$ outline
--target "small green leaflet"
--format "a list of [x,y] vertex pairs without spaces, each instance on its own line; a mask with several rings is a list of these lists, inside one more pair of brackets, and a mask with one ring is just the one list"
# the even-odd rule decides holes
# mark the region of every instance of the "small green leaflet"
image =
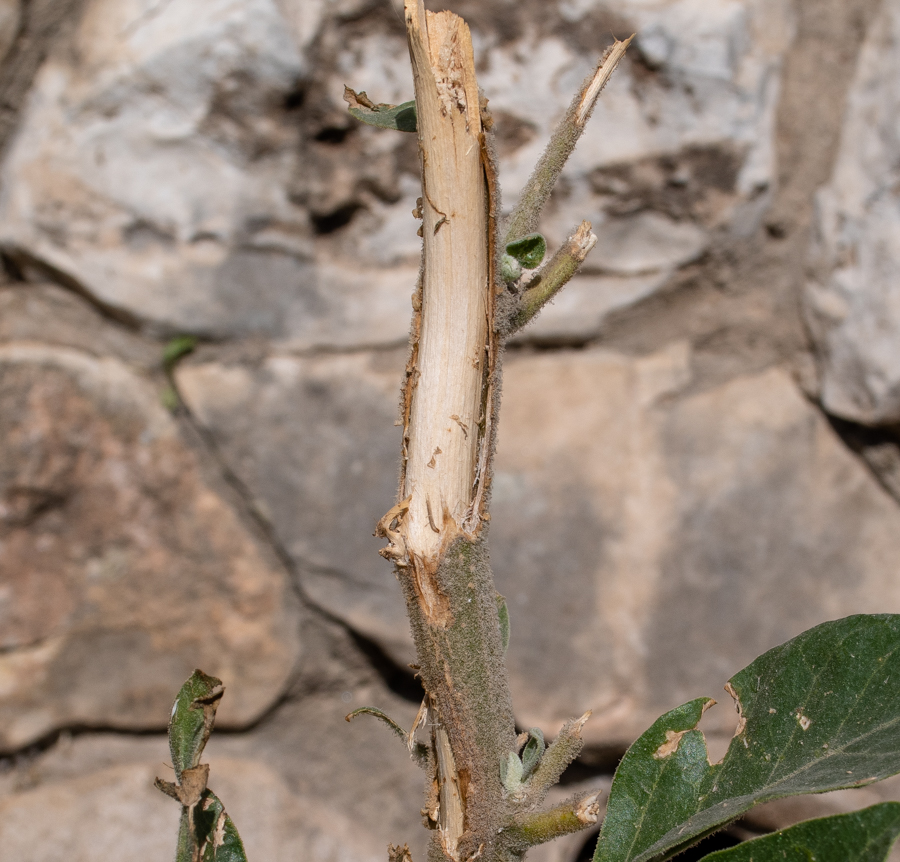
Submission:
[[545,238],[539,233],[534,233],[506,244],[506,253],[512,257],[523,267],[527,269],[533,269],[539,266],[545,257],[547,247]]
[[838,815],[807,821],[777,832],[745,842],[737,846],[705,856],[703,862],[884,862],[900,832],[900,802],[886,802],[853,813]]
[[523,766],[522,781],[527,780],[533,774],[540,762],[545,752],[546,746],[542,730],[539,728],[531,728],[529,731],[529,737],[523,749],[521,757]]
[[823,624],[764,654],[732,678],[728,686],[742,709],[738,731],[721,763],[710,765],[703,734],[695,729],[710,699],[701,697],[665,714],[631,746],[620,764],[611,788],[607,812],[594,858],[595,862],[656,862],[667,859],[737,817],[757,803],[782,797],[864,785],[900,772],[900,615],[861,615]]
[[414,99],[398,105],[376,104],[369,99],[364,91],[357,93],[350,88],[345,86],[344,93],[344,99],[348,104],[351,115],[363,122],[373,126],[407,132],[417,132],[417,117]]
[[508,648],[511,630],[508,607],[505,598],[498,593],[496,597],[502,644],[505,653]]

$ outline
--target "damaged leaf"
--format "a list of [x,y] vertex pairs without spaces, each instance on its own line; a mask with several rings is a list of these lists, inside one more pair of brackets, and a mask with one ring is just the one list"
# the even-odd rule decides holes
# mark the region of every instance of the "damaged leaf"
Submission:
[[664,715],[632,745],[620,764],[611,789],[607,813],[594,858],[595,862],[642,862],[666,859],[765,800],[864,785],[900,772],[900,615],[861,615],[823,624],[764,654],[730,680],[729,689],[740,704],[739,729],[721,763],[710,765],[703,733],[695,729],[710,699],[696,699]]
[[884,862],[900,832],[900,802],[885,802],[856,812],[811,820],[706,856],[703,862],[829,862]]
[[159,789],[183,804],[176,853],[176,862],[246,862],[246,855],[238,833],[221,802],[206,786],[210,766],[198,763],[212,730],[218,705],[225,691],[221,681],[196,669],[179,691],[170,716],[169,727],[169,743],[177,784],[157,779],[155,783]]
[[197,766],[212,729],[218,704],[224,692],[221,680],[207,675],[196,669],[180,690],[171,713],[168,730],[171,755],[177,780],[181,781],[183,771]]
[[227,815],[221,802],[211,791],[206,790],[196,806],[182,809],[175,862],[248,862],[244,846],[231,818]]
[[413,100],[397,105],[382,104],[373,104],[364,91],[357,93],[350,88],[345,86],[344,93],[344,100],[348,103],[349,111],[356,119],[373,126],[407,132],[417,132],[417,119],[415,101]]

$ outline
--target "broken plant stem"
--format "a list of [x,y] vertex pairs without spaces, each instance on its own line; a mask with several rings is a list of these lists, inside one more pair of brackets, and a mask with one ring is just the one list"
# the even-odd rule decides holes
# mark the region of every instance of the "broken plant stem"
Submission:
[[509,328],[510,335],[521,329],[537,315],[544,306],[555,297],[576,272],[598,240],[589,221],[584,221],[557,251],[551,259],[526,283]]
[[585,81],[552,135],[549,143],[530,178],[507,224],[505,244],[525,236],[537,230],[540,214],[564,166],[581,135],[600,94],[634,37],[630,36],[626,41],[616,41],[603,56],[593,74]]
[[390,514],[391,549],[405,595],[428,701],[436,768],[433,798],[425,807],[437,817],[431,857],[459,861],[478,854],[495,859],[498,830],[507,819],[499,764],[514,744],[515,732],[493,580],[484,543],[485,506],[494,413],[495,363],[500,347],[493,320],[496,292],[493,268],[495,235],[494,165],[486,150],[471,41],[467,25],[452,12],[426,13],[422,0],[405,0],[405,12],[415,88],[418,139],[422,169],[423,267],[403,399],[404,439],[400,497],[405,505]]
[[509,844],[514,846],[517,838],[523,850],[568,834],[582,830],[596,824],[599,818],[601,791],[593,791],[577,795],[547,811],[531,812],[519,816],[509,830]]
[[[580,732],[587,716],[566,725],[545,753],[541,733],[533,731],[519,760],[506,666],[501,617],[486,545],[487,507],[496,420],[501,337],[508,321],[496,322],[499,297],[511,297],[495,269],[498,255],[498,191],[490,130],[477,83],[469,28],[456,14],[426,12],[422,0],[405,0],[405,15],[415,89],[416,128],[422,171],[422,196],[415,214],[422,218],[423,264],[417,289],[402,404],[403,438],[399,501],[380,521],[376,532],[390,541],[381,554],[393,560],[406,601],[427,705],[406,738],[415,756],[414,733],[428,717],[432,747],[418,758],[430,772],[425,810],[426,824],[435,830],[429,852],[431,862],[515,862],[529,845],[595,822],[594,802],[536,815],[532,811],[582,747]],[[531,199],[543,201],[627,43],[617,43],[577,97],[563,133],[557,132]],[[585,222],[524,293],[527,320],[567,281],[596,240]],[[395,127],[387,106],[372,106],[349,90],[350,106],[369,123],[373,111]],[[402,730],[379,711],[368,710],[402,736]],[[517,249],[528,261],[529,249]]]

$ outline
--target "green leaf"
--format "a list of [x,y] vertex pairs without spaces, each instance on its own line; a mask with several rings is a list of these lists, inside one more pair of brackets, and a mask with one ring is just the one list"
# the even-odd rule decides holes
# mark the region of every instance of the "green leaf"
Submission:
[[713,853],[704,857],[704,862],[884,862],[900,831],[900,802],[886,802],[856,812],[806,821],[794,826],[741,844],[735,847]]
[[497,602],[502,644],[505,653],[508,648],[511,630],[510,627],[510,621],[508,607],[504,596],[497,594],[496,598]]
[[168,371],[182,358],[193,351],[196,347],[198,339],[194,336],[188,335],[181,335],[173,338],[167,343],[163,351],[163,365]]
[[191,677],[184,683],[173,706],[168,728],[171,755],[177,779],[181,781],[182,771],[198,766],[203,751],[213,727],[216,709],[224,691],[221,680],[207,675],[196,669]]
[[539,233],[534,233],[506,244],[506,253],[516,259],[520,265],[528,269],[533,269],[540,265],[546,253],[546,239]]
[[365,123],[377,127],[407,132],[417,132],[417,119],[415,101],[413,100],[397,105],[381,104],[373,104],[364,91],[357,93],[345,86],[344,99],[348,104],[351,115]]
[[823,624],[764,654],[731,679],[728,688],[741,708],[740,724],[722,763],[710,765],[703,733],[695,729],[710,699],[696,699],[664,715],[632,745],[619,766],[610,793],[607,813],[594,858],[595,862],[641,862],[666,859],[740,815],[759,802],[788,796],[864,785],[900,772],[900,615],[862,615]]
[[244,846],[231,818],[227,815],[221,802],[211,791],[205,790],[197,805],[190,808],[183,807],[179,831],[176,855],[176,862],[247,862]]
[[523,766],[523,780],[528,779],[538,766],[546,748],[543,733],[539,728],[531,728],[529,731],[529,738],[524,747],[521,758]]

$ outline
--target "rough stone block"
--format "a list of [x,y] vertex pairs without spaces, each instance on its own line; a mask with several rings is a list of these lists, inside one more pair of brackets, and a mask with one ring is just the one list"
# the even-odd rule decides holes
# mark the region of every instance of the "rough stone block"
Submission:
[[221,677],[234,691],[222,709],[221,722],[233,726],[251,721],[264,712],[283,691],[300,651],[298,607],[287,576],[206,476],[196,456],[186,447],[172,418],[161,406],[159,389],[114,358],[96,359],[78,351],[24,344],[0,346],[0,681],[0,749],[15,749],[64,727],[165,728],[174,693],[196,665]]
[[897,119],[900,109],[900,7],[897,3],[887,2],[869,30],[849,93],[839,152],[830,181],[817,195],[815,238],[812,257],[814,275],[806,290],[806,313],[817,344],[821,378],[821,399],[826,409],[833,414],[868,425],[890,425],[900,422],[900,257],[900,186],[897,179],[900,139]]

